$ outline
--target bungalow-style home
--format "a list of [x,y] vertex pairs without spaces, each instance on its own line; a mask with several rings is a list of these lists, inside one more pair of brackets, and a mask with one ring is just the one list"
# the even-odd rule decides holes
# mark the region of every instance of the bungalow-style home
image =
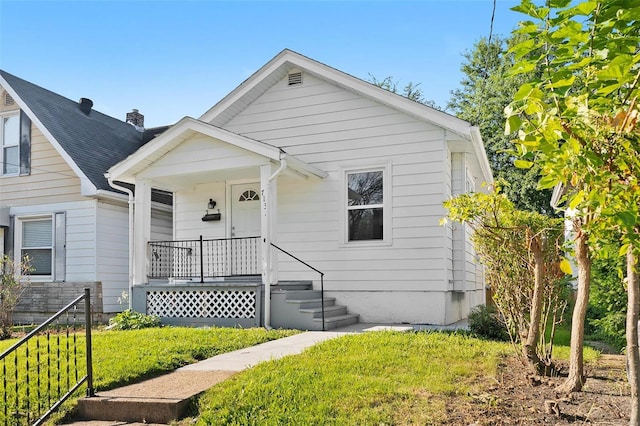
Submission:
[[[40,322],[83,293],[83,288],[88,287],[92,290],[92,308],[98,320],[111,313],[123,310],[118,300],[123,291],[128,291],[129,273],[129,219],[128,196],[110,185],[104,175],[107,169],[136,151],[162,129],[143,130],[143,116],[135,110],[127,116],[129,123],[105,115],[93,109],[92,100],[84,98],[75,102],[3,71],[0,72],[0,255],[8,255],[19,261],[28,255],[32,269],[30,276],[31,284],[23,295],[14,315],[15,322],[27,323]],[[172,239],[171,194],[155,191],[150,206],[153,239]]]
[[[292,51],[282,51],[198,119],[186,117],[111,167],[105,177],[117,188],[125,183],[136,188],[133,196],[132,308],[158,316],[170,323],[255,325],[323,330],[358,321],[370,323],[449,324],[465,319],[472,308],[485,302],[484,277],[470,243],[470,229],[461,224],[438,225],[445,213],[441,202],[454,195],[481,189],[481,183],[493,181],[479,129],[453,116],[392,93]],[[173,194],[172,237],[159,240],[154,234],[152,190],[157,189]],[[98,246],[124,252],[126,244],[115,245],[97,235]],[[93,196],[95,205],[108,203]]]

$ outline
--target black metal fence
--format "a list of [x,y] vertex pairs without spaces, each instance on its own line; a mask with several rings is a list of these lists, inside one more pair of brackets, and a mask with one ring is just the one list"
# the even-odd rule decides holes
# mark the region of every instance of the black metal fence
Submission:
[[92,367],[90,290],[86,288],[84,293],[5,351],[0,356],[0,368],[2,372],[0,387],[0,425],[8,426],[31,425],[40,425],[86,382],[87,386],[86,396],[94,396]]
[[148,243],[149,257],[149,265],[148,278],[153,279],[190,279],[199,278],[201,283],[206,278],[257,275],[262,274],[259,268],[260,250],[259,237],[220,239],[204,239],[201,235],[198,240],[163,241],[153,241]]

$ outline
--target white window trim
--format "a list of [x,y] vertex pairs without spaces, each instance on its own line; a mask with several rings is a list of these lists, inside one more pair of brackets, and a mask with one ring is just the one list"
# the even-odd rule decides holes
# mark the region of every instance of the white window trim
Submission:
[[[383,163],[356,164],[340,166],[338,216],[339,214],[339,226],[341,238],[340,243],[341,247],[373,247],[388,246],[392,244],[392,165],[391,160]],[[369,208],[382,207],[383,211],[383,239],[377,240],[349,241],[348,236],[348,193],[347,189],[348,183],[347,174],[381,171],[383,171],[383,203],[379,204],[363,206],[362,208]]]
[[23,223],[33,221],[50,219],[52,223],[52,228],[51,263],[51,275],[30,275],[30,282],[48,282],[53,281],[53,277],[55,277],[55,245],[56,241],[55,228],[55,214],[41,214],[43,215],[23,216],[16,216],[15,221],[15,232],[14,253],[17,261],[21,261],[23,232]]
[[20,121],[20,112],[18,109],[17,111],[5,112],[0,113],[0,177],[12,177],[20,175],[20,164],[18,164],[18,171],[14,173],[4,173],[4,152],[6,147],[11,147],[18,146],[18,153],[20,150],[20,122],[18,125],[18,142],[14,145],[4,145],[4,119],[10,117],[17,116]]

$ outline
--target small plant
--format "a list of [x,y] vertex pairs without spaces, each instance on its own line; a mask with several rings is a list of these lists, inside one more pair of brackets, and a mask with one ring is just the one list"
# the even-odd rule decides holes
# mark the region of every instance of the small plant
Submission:
[[157,327],[161,326],[160,318],[155,315],[148,315],[127,309],[117,315],[109,320],[109,329],[114,330],[128,330],[148,328]]
[[22,262],[16,262],[8,256],[5,255],[0,258],[0,340],[10,338],[12,334],[13,318],[13,314],[21,296],[29,283],[29,278],[28,274],[31,270],[28,257],[25,257]]
[[470,331],[479,337],[501,341],[509,341],[509,336],[504,323],[500,318],[494,307],[481,305],[473,309],[469,315],[468,320]]

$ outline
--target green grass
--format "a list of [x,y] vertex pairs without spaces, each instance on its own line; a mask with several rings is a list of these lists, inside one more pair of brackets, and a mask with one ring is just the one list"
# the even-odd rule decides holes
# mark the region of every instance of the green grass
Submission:
[[375,332],[349,336],[324,342],[311,348],[300,355],[264,363],[239,374],[209,390],[200,401],[199,425],[271,425],[294,424],[298,425],[333,424],[437,424],[446,418],[445,397],[453,395],[465,395],[474,390],[474,383],[480,377],[495,376],[499,359],[512,350],[508,344],[485,341],[460,334]]
[[[249,329],[165,327],[125,331],[105,331],[92,333],[93,343],[94,387],[98,390],[104,390],[138,381],[170,371],[187,364],[216,355],[297,333],[290,330],[267,330],[260,328]],[[30,358],[30,371],[34,371],[39,350],[42,370],[47,371],[45,350],[48,342],[56,354],[59,345],[61,352],[61,362],[58,370],[58,356],[51,357],[51,376],[56,377],[60,371],[62,381],[66,386],[66,336],[60,336],[60,343],[54,335],[49,342],[44,337],[40,338],[38,351],[35,341],[29,344]],[[0,424],[4,424],[4,392],[12,403],[15,398],[15,376],[14,357],[10,355],[6,362],[0,363],[0,372],[5,367],[9,384],[6,390],[0,387]],[[72,360],[76,358],[80,371],[80,376],[84,375],[85,367],[84,336],[79,336],[77,357],[70,355]],[[18,383],[25,384],[26,359],[24,345],[18,352]],[[37,405],[37,380],[32,376],[30,390],[32,411]],[[46,371],[40,382],[41,404],[45,400],[47,392]],[[0,341],[0,353],[11,346],[16,340]],[[26,391],[23,385],[19,385],[19,401],[24,404]],[[76,404],[71,402],[64,407],[67,411]]]
[[[497,374],[498,364],[503,357],[514,353],[511,344],[478,339],[464,334],[428,332],[406,333],[380,332],[353,335],[324,342],[309,349],[302,354],[262,364],[241,373],[209,390],[199,401],[198,425],[336,425],[351,424],[374,425],[401,424],[440,424],[447,419],[446,401],[480,392],[479,385],[490,383]],[[585,358],[587,362],[597,359],[599,354],[591,348],[585,348]],[[559,347],[558,352],[562,359],[568,359],[568,347]]]
[[[483,391],[479,387],[491,382],[495,377],[500,359],[514,353],[511,344],[483,340],[461,333],[414,332],[410,333],[378,332],[350,335],[321,343],[298,355],[264,363],[238,374],[208,391],[199,402],[198,425],[365,424],[439,424],[447,418],[446,405],[453,398],[463,398]],[[203,358],[296,333],[292,331],[224,329],[164,328],[94,333],[94,354],[95,384],[98,389],[104,390],[160,374]],[[569,347],[555,346],[555,358],[568,359]],[[598,358],[598,351],[585,347],[585,362],[591,362]],[[0,352],[13,342],[0,341]],[[82,350],[79,355],[80,365],[84,359]],[[73,402],[65,407],[66,412],[74,406]]]

